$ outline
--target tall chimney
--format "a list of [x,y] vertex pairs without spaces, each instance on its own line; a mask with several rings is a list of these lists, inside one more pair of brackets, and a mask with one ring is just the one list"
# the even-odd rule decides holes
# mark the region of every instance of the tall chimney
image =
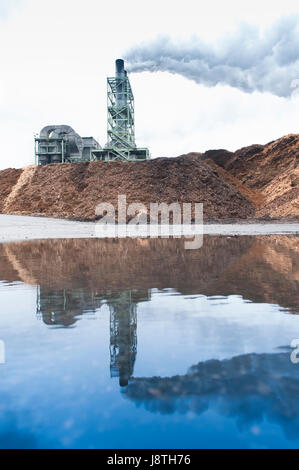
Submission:
[[119,78],[124,74],[124,60],[122,59],[117,59],[115,63],[116,67],[116,77],[120,77]]

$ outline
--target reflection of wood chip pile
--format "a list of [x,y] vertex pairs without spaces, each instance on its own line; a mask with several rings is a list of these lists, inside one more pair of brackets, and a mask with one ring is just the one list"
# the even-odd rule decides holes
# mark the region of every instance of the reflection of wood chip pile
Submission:
[[101,202],[109,202],[117,206],[117,197],[121,194],[126,194],[128,204],[135,202],[142,202],[149,208],[150,202],[204,203],[204,214],[206,218],[213,219],[265,217],[299,217],[299,135],[290,135],[264,146],[254,145],[232,153],[224,150],[208,151],[203,154],[193,153],[175,158],[163,158],[142,162],[84,162],[73,164],[50,165],[22,170],[9,169],[0,172],[0,212],[14,214],[33,214],[66,218],[93,220],[95,216],[95,206]]
[[113,308],[112,292],[138,290],[139,294],[134,293],[133,299],[135,303],[146,300],[145,294],[141,296],[140,291],[155,288],[162,289],[171,287],[186,295],[201,294],[209,296],[218,295],[238,295],[258,303],[274,303],[299,314],[299,299],[298,295],[299,281],[298,235],[272,235],[270,236],[242,236],[238,237],[206,236],[201,250],[184,250],[184,239],[92,239],[46,240],[42,241],[0,244],[0,277],[10,282],[17,281],[40,285],[43,290],[51,290],[56,294],[58,290],[77,291],[82,299],[82,292],[93,292],[92,298],[99,300],[110,291],[110,304]]

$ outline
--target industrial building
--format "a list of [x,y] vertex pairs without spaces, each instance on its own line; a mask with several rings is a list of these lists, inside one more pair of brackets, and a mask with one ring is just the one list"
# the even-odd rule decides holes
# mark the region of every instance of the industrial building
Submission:
[[50,125],[43,128],[38,137],[35,137],[35,164],[44,165],[52,163],[57,163],[87,161],[92,160],[96,158],[92,155],[92,150],[100,149],[100,146],[96,140],[92,137],[80,137],[70,126],[62,125]]
[[150,158],[149,150],[146,148],[137,148],[135,141],[135,127],[134,104],[134,97],[128,76],[122,59],[117,59],[115,77],[107,77],[107,142],[103,149],[93,137],[82,137],[75,132],[70,126],[62,125],[50,125],[43,128],[39,135],[35,137],[35,163],[39,165],[46,165],[52,163],[56,163],[90,161],[111,161],[115,160],[126,161],[144,161]]

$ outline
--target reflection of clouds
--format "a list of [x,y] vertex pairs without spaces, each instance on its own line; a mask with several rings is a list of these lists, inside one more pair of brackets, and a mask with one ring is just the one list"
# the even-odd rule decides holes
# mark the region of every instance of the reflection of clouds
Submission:
[[4,341],[0,339],[0,364],[5,364],[5,345]]
[[238,356],[228,360],[211,360],[200,363],[190,368],[186,375],[169,377],[132,378],[124,391],[125,396],[137,404],[142,404],[150,411],[154,413],[170,414],[175,412],[184,413],[192,412],[196,414],[200,414],[215,405],[219,413],[228,417],[235,417],[240,429],[257,429],[258,423],[265,419],[282,427],[288,439],[297,439],[299,430],[299,404],[298,400],[299,388],[299,367],[292,364],[290,360],[290,353],[279,353],[277,354],[250,354]]

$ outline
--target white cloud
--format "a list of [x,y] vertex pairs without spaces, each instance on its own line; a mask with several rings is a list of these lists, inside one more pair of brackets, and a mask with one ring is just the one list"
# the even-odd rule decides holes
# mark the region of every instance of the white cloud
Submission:
[[[283,13],[299,10],[294,1],[274,2],[265,7],[255,0],[247,4],[230,0],[224,2],[213,0],[206,2],[187,0],[183,2],[169,0],[145,2],[134,0],[124,2],[117,0],[112,4],[95,0],[78,1],[74,0],[23,0],[14,8],[6,13],[6,17],[1,19],[0,40],[1,45],[0,56],[1,71],[0,78],[0,133],[1,151],[0,168],[29,165],[33,160],[33,135],[45,125],[54,123],[71,125],[80,135],[92,135],[104,144],[106,140],[106,76],[114,74],[114,59],[121,57],[124,51],[140,41],[153,39],[157,34],[165,33],[177,38],[187,38],[195,34],[206,41],[215,41],[225,32],[232,32],[241,21],[248,21],[264,28]],[[165,73],[145,74],[130,75],[136,102],[136,124],[137,144],[149,146],[153,156],[167,156],[219,147],[233,149],[252,143],[263,143],[290,132],[297,132],[297,119],[298,97],[287,99],[259,93],[249,95],[228,87],[206,88],[180,77]],[[5,3],[0,0],[0,14]]]
[[20,6],[20,2],[23,0],[0,0],[0,21],[6,19],[13,11],[14,10]]

